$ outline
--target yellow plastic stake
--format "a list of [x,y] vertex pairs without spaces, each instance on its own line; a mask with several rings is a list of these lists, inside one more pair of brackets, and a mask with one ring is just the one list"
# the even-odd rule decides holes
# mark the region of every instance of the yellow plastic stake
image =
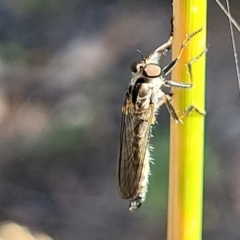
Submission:
[[[204,147],[204,115],[201,115],[195,111],[191,111],[183,120],[183,124],[177,124],[171,120],[170,149],[170,168],[168,218],[168,240],[198,240],[202,239],[202,226],[203,184],[203,169]],[[186,65],[188,63],[206,49],[206,18],[207,0],[173,0],[174,32],[173,58],[177,56],[180,47],[186,36],[202,28],[202,31],[192,38],[187,45],[181,58],[172,75],[172,80],[183,82],[190,83],[189,71]],[[205,108],[205,53],[199,59],[192,64],[193,82],[193,87],[190,89],[173,89],[173,105],[180,116],[188,106],[193,105],[199,110],[204,112]]]

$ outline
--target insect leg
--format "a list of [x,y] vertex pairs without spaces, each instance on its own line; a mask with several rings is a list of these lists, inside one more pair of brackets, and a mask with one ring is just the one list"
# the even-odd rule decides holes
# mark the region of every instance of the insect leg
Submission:
[[190,112],[194,110],[195,111],[199,114],[202,115],[206,116],[204,115],[206,115],[206,111],[200,111],[199,109],[192,105],[190,105],[180,117],[179,116],[180,121],[186,117]]
[[158,103],[157,106],[158,104],[158,108],[159,107],[165,103],[167,107],[168,111],[170,115],[177,124],[179,120],[179,117],[178,117],[174,108],[171,103],[171,96],[167,94],[165,94]]
[[173,24],[173,16],[171,19],[171,29],[170,36],[167,42],[158,47],[154,52],[156,52],[160,55],[161,55],[167,51],[168,51],[172,48],[173,38],[174,29]]
[[[193,83],[192,64],[196,61],[205,53],[206,53],[207,49],[204,50],[204,51],[190,61],[187,65],[190,77],[190,84],[186,83],[178,82],[171,80],[165,80],[164,85],[163,83],[162,87],[170,87],[187,88],[191,88]],[[187,108],[185,112],[179,117],[178,117],[174,108],[171,103],[171,98],[169,95],[165,95],[165,102],[169,112],[171,116],[174,120],[176,123],[181,122],[182,124],[182,119],[190,112],[193,110],[202,115],[205,115],[206,113],[205,111],[203,112],[197,109],[195,106],[191,105]]]
[[201,56],[207,52],[207,49],[204,50],[204,51],[199,54],[199,55],[194,58],[188,63],[185,65],[187,66],[190,77],[190,83],[177,82],[172,80],[166,80],[164,81],[164,85],[173,87],[184,88],[191,88],[193,84],[193,77],[192,68],[192,64],[198,60]]
[[[193,82],[193,81],[192,64],[198,60],[201,56],[207,52],[207,49],[204,50],[204,51],[194,58],[188,63],[186,65],[188,68],[191,83],[190,86],[192,86]],[[195,110],[198,114],[202,115],[206,115],[206,111],[201,111],[194,106],[192,105],[191,104],[179,118],[181,120],[192,111]]]
[[[171,80],[165,80],[165,82],[163,86],[165,85],[168,86],[182,88],[191,88],[193,84],[193,80],[192,65],[195,62],[204,54],[207,52],[207,49],[206,49],[188,63],[186,65],[188,69],[190,77],[190,84],[186,83],[178,82]],[[205,111],[201,111],[194,106],[192,105],[190,105],[180,117],[178,117],[172,105],[171,104],[169,99],[167,99],[166,104],[170,114],[173,118],[175,122],[179,122],[178,121],[182,122],[182,119],[187,115],[193,110],[202,115],[206,115],[206,113]],[[170,99],[170,96],[169,97]]]
[[192,64],[197,61],[200,57],[208,51],[208,49],[206,49],[199,54],[199,55],[194,58],[189,62],[185,65],[187,66],[189,72],[190,78],[191,85],[190,83],[191,87],[193,83],[193,77],[192,68]]
[[165,102],[169,113],[171,117],[172,117],[176,124],[177,123],[180,121],[182,124],[182,122],[177,115],[177,114],[172,104],[171,103],[171,97],[167,95],[165,95],[166,99],[166,102]]
[[198,114],[206,116],[204,115],[206,115],[206,111],[200,111],[199,109],[192,105],[190,105],[180,117],[178,117],[176,112],[170,101],[171,100],[167,98],[166,101],[166,105],[170,115],[173,119],[175,122],[176,123],[183,123],[183,121],[182,121],[190,112],[194,110],[194,112],[195,110]]
[[190,84],[181,82],[177,82],[172,80],[165,80],[165,83],[164,84],[171,87],[184,88],[190,88],[192,87],[192,83]]
[[190,40],[193,37],[201,31],[202,31],[202,28],[200,28],[200,29],[192,33],[191,35],[187,35],[186,38],[183,42],[180,48],[180,50],[177,57],[165,67],[164,67],[162,71],[163,75],[167,75],[171,72],[178,62],[182,55],[184,49],[186,45]]

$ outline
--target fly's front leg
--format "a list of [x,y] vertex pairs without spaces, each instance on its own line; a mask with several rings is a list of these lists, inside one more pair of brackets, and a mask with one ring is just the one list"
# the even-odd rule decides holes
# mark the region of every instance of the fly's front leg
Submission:
[[197,34],[202,31],[202,28],[200,28],[200,29],[194,32],[190,35],[187,35],[185,40],[183,42],[180,48],[180,50],[177,57],[170,63],[165,67],[163,68],[162,72],[164,76],[168,75],[171,72],[178,62],[182,55],[185,47],[187,44],[191,39],[193,37]]
[[164,44],[158,47],[155,51],[156,52],[161,56],[163,54],[167,51],[168,51],[172,48],[173,40],[174,27],[173,26],[173,18],[172,16],[171,23],[171,29],[170,36],[167,42]]

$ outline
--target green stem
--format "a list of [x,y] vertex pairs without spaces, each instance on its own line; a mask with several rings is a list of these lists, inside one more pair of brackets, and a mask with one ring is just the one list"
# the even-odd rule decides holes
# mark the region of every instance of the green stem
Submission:
[[[168,214],[168,240],[200,240],[202,237],[202,212],[203,172],[204,142],[204,116],[192,110],[183,120],[184,124],[177,124],[171,121],[170,160],[169,199]],[[206,42],[206,18],[207,0],[173,0],[174,29],[174,34],[173,57],[176,57],[182,42],[186,39],[186,34],[190,34],[202,28],[202,31],[192,38],[187,45],[181,58],[172,75],[172,80],[183,82],[190,83],[190,77],[188,69],[185,65],[205,50]],[[173,106],[181,115],[188,106],[192,105],[204,113],[205,105],[205,53],[199,59],[192,64],[193,82],[193,87],[190,89],[175,89],[173,97]]]

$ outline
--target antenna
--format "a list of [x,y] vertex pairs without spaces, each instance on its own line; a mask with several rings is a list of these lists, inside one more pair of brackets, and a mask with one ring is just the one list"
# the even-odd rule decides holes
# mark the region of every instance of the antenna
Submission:
[[145,61],[146,58],[145,58],[142,53],[138,48],[137,51],[141,56],[144,61]]

